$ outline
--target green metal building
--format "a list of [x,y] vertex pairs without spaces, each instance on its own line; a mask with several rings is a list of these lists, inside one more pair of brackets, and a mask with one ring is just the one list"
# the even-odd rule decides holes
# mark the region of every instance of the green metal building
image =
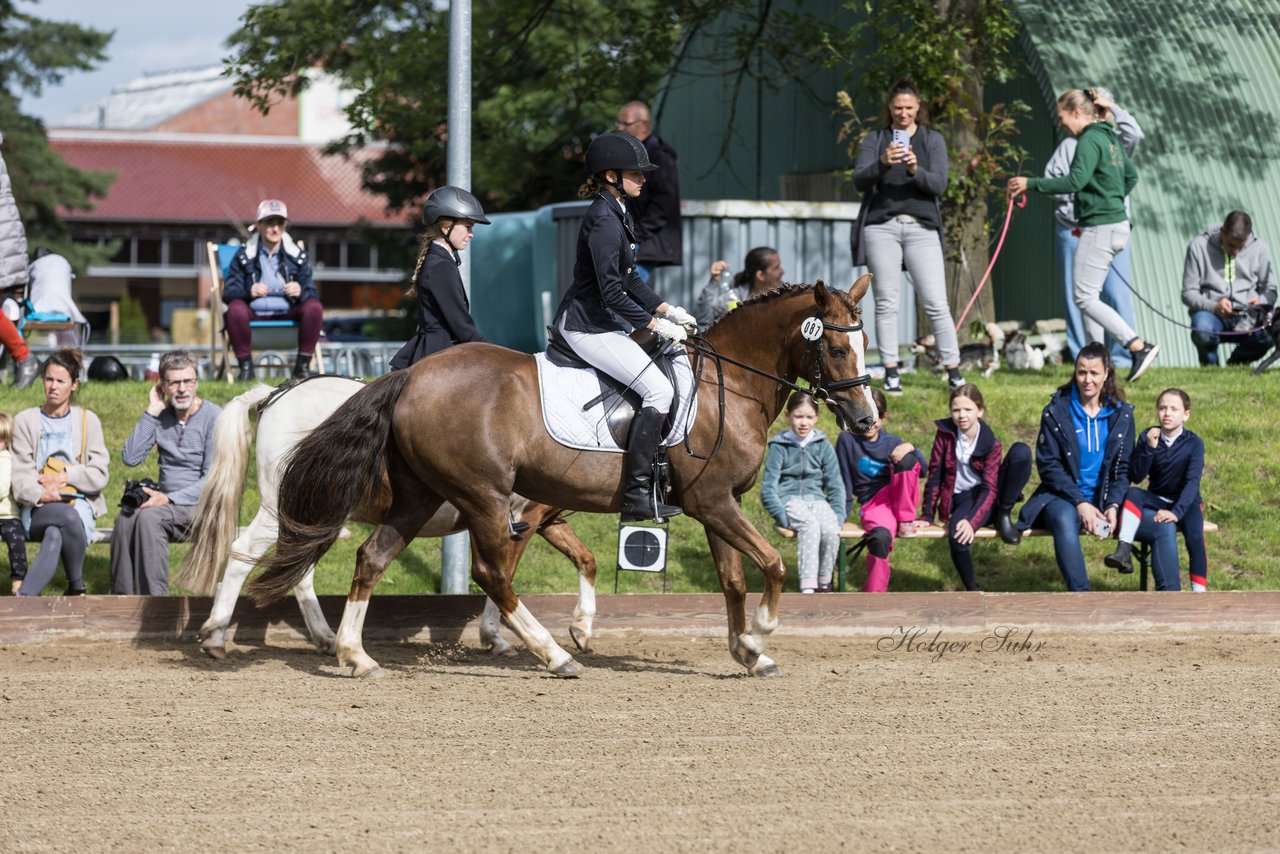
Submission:
[[[1024,72],[1008,84],[988,86],[988,104],[1019,98],[1033,108],[1021,128],[1023,145],[1031,154],[1024,173],[1039,175],[1058,140],[1054,104],[1059,91],[1091,85],[1105,86],[1138,118],[1146,137],[1133,158],[1141,179],[1133,195],[1133,283],[1139,293],[1136,328],[1165,349],[1160,365],[1196,364],[1180,296],[1183,259],[1190,239],[1235,208],[1250,212],[1258,235],[1280,248],[1280,0],[1132,0],[1118,4],[1096,0],[1012,1],[1025,28],[1020,41]],[[735,77],[708,67],[681,67],[667,86],[656,116],[657,130],[680,150],[682,191],[685,199],[857,200],[835,174],[849,165],[847,150],[836,138],[840,122],[829,106],[842,82],[839,71],[816,69],[806,77],[806,88],[787,86],[776,88],[748,79],[735,89]],[[1045,197],[1033,196],[1025,209],[1017,210],[993,278],[998,317],[1029,320],[1063,315],[1063,290],[1052,264],[1052,205]],[[849,14],[841,3],[822,0],[804,6],[838,23]],[[737,133],[726,147],[720,141],[732,113]],[[1005,208],[993,203],[991,229],[997,234]]]

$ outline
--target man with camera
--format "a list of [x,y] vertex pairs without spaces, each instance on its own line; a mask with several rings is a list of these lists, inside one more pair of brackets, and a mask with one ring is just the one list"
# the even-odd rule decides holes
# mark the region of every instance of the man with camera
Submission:
[[131,468],[144,462],[153,446],[159,449],[159,484],[148,486],[149,480],[128,482],[111,540],[111,593],[125,595],[164,595],[169,591],[169,543],[183,537],[191,520],[213,456],[213,427],[221,408],[197,396],[198,381],[195,361],[184,349],[165,353],[160,360],[159,381],[149,389],[148,406],[122,448],[122,461]]

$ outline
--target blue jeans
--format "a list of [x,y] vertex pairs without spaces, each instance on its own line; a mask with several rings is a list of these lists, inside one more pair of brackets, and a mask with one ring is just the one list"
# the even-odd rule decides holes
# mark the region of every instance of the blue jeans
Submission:
[[1230,358],[1231,363],[1247,364],[1260,358],[1270,349],[1272,341],[1265,331],[1258,331],[1249,336],[1232,335],[1221,337],[1217,333],[1227,330],[1226,321],[1209,311],[1198,310],[1192,314],[1191,323],[1193,330],[1191,337],[1199,355],[1200,365],[1205,366],[1219,366],[1218,345],[1222,343],[1230,343],[1238,345]]
[[[1055,558],[1068,590],[1074,592],[1091,590],[1080,541],[1080,519],[1076,506],[1066,499],[1054,498],[1043,509],[1034,523],[1049,530],[1054,538]],[[1152,544],[1152,573],[1158,590],[1180,590],[1176,528],[1175,524],[1157,524],[1153,522],[1154,510],[1145,510],[1135,540]]]
[[[1055,223],[1055,259],[1061,274],[1064,289],[1067,317],[1067,344],[1073,360],[1085,343],[1083,320],[1074,298],[1074,257],[1079,238],[1072,234],[1072,229]],[[1129,326],[1134,326],[1134,310],[1132,293],[1125,281],[1132,282],[1130,246],[1126,244],[1125,248],[1114,257],[1102,288],[1101,300],[1114,309]],[[1129,368],[1132,362],[1130,354],[1123,343],[1112,339],[1110,346],[1111,357],[1117,368]]]

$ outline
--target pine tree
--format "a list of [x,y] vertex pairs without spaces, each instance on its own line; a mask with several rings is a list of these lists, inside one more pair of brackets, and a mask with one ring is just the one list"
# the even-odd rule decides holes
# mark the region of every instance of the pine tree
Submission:
[[2,150],[31,250],[40,245],[65,256],[76,270],[84,270],[89,264],[106,260],[115,250],[114,246],[98,247],[72,243],[68,227],[61,215],[61,210],[89,210],[94,199],[104,197],[115,175],[109,173],[78,170],[51,149],[42,121],[21,112],[18,93],[39,95],[46,85],[58,85],[68,71],[91,70],[105,58],[105,49],[113,34],[69,23],[44,20],[18,10],[12,0],[0,0],[0,130],[3,134]]

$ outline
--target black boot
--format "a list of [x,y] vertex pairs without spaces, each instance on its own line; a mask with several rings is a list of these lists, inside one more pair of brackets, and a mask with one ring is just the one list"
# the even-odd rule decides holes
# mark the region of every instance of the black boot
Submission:
[[661,440],[661,426],[664,415],[651,407],[644,407],[633,417],[624,464],[624,474],[627,478],[627,485],[623,495],[621,518],[623,522],[629,522],[650,520],[662,521],[669,517],[681,514],[680,507],[668,505],[657,499],[654,488],[653,465],[655,453]]
[[292,373],[292,377],[296,379],[301,379],[310,377],[316,375],[308,368],[313,356],[299,353],[296,357],[294,367]]
[[1132,544],[1127,542],[1119,542],[1115,552],[1104,557],[1104,564],[1109,567],[1113,568],[1124,574],[1130,574],[1134,572],[1131,557]]
[[1017,528],[1011,517],[1012,507],[997,507],[995,517],[995,527],[1000,537],[1007,545],[1018,545],[1021,540],[1021,533]]
[[239,368],[237,376],[237,382],[250,382],[256,379],[255,371],[252,356],[239,359]]

